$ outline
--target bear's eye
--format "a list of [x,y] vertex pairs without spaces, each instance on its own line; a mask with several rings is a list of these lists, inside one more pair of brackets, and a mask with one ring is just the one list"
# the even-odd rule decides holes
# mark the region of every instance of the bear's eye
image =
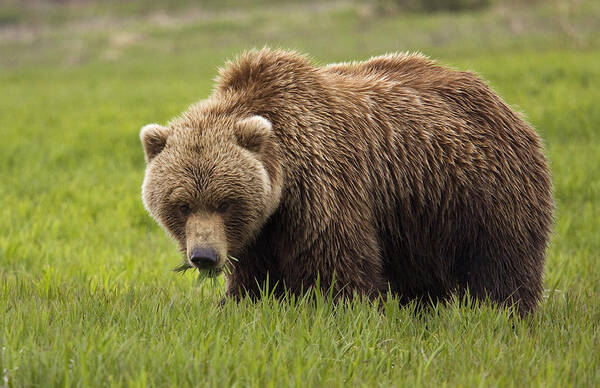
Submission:
[[181,204],[178,208],[179,213],[183,216],[187,216],[191,213],[191,209],[189,205],[185,204]]
[[223,201],[217,208],[217,212],[220,213],[224,213],[228,210],[229,206],[229,202]]

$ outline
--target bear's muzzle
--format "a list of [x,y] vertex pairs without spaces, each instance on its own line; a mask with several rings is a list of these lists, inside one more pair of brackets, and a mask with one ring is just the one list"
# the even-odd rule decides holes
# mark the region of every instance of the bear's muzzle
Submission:
[[199,269],[210,269],[215,267],[218,261],[218,254],[214,249],[200,246],[196,246],[189,253],[189,259],[194,266]]

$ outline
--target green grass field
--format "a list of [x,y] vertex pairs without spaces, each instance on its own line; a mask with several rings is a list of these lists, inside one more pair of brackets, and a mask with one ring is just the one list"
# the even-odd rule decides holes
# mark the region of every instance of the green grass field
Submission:
[[[180,0],[166,11],[155,0],[135,1],[128,4],[86,2],[49,8],[34,2],[26,6],[0,1],[0,387],[47,386],[433,386],[594,386],[600,383],[600,147],[600,4],[594,0],[540,2],[521,7],[497,5],[483,11],[424,15],[382,11],[378,7],[342,1],[326,3],[268,2],[236,8],[211,2],[201,8]],[[179,275],[170,271],[181,261],[176,249],[145,211],[139,195],[145,163],[137,132],[145,123],[166,121],[209,93],[217,66],[241,50],[266,44],[309,52],[317,63],[364,58],[384,52],[418,50],[452,67],[473,70],[488,80],[510,105],[523,112],[542,135],[551,164],[557,205],[555,230],[547,259],[544,298],[535,316],[519,321],[500,309],[454,303],[423,312],[389,299],[382,310],[364,301],[335,305],[321,297],[284,302],[267,298],[255,304],[246,300],[217,307],[224,286],[196,285],[194,274]]]

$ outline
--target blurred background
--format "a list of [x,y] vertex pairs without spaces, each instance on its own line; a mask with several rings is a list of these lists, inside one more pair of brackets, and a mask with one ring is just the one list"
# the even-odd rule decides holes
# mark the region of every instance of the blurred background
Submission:
[[93,62],[106,63],[137,59],[163,63],[166,57],[177,57],[182,66],[191,61],[217,62],[245,48],[265,45],[290,47],[309,52],[318,59],[336,60],[391,51],[418,50],[434,56],[461,58],[476,51],[478,55],[492,54],[500,50],[519,50],[534,47],[538,50],[561,47],[569,47],[581,49],[596,47],[600,34],[599,2],[592,0],[416,0],[327,1],[261,0],[256,1],[124,0],[0,0],[0,65],[12,67],[43,63],[49,66],[79,65]]

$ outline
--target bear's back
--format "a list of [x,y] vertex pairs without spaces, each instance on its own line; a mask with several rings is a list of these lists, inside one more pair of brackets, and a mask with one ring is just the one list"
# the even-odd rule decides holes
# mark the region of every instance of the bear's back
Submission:
[[483,91],[488,92],[489,88],[476,74],[466,71],[459,71],[441,66],[420,53],[397,53],[374,57],[362,62],[347,62],[330,64],[321,68],[325,75],[337,75],[352,81],[360,83],[373,84],[374,82],[385,83],[393,87],[404,87],[428,94],[447,95],[453,92],[464,91],[471,89],[479,94]]

